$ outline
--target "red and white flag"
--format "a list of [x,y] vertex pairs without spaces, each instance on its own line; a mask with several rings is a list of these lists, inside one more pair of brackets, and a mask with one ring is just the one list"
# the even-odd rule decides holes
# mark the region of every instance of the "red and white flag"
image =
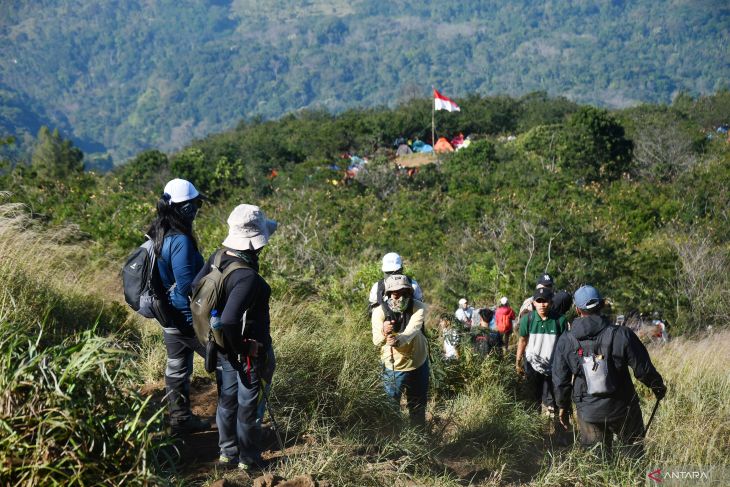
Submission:
[[450,112],[460,111],[460,107],[453,101],[447,97],[441,94],[434,88],[434,110],[446,110]]

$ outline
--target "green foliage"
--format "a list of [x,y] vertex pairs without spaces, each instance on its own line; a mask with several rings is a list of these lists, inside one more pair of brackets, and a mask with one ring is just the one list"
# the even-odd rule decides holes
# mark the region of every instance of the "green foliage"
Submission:
[[167,155],[157,150],[149,150],[141,153],[115,171],[121,185],[139,191],[155,191],[163,186],[170,178],[169,162]]
[[[304,111],[275,122],[242,123],[232,131],[207,137],[170,158],[156,151],[142,153],[127,166],[104,177],[88,174],[72,175],[45,187],[33,173],[19,167],[3,177],[5,187],[17,188],[15,199],[26,203],[54,224],[75,223],[80,227],[76,238],[94,238],[107,254],[121,257],[139,242],[154,213],[154,204],[168,177],[185,177],[214,199],[203,207],[195,226],[205,255],[209,255],[226,236],[225,221],[232,207],[243,202],[257,203],[282,224],[265,255],[263,269],[271,278],[276,296],[319,297],[338,306],[364,302],[368,284],[350,273],[369,262],[376,263],[384,253],[396,250],[407,258],[409,271],[422,283],[428,304],[448,310],[459,297],[467,294],[486,306],[504,294],[516,303],[533,286],[534,276],[547,270],[557,275],[559,287],[570,290],[585,282],[593,282],[616,301],[616,312],[660,309],[674,317],[687,314],[693,303],[676,284],[680,257],[674,245],[677,230],[701,229],[716,246],[730,235],[726,224],[728,145],[717,139],[697,147],[691,136],[684,148],[694,159],[682,173],[673,169],[670,177],[658,177],[659,172],[636,169],[639,162],[628,135],[644,141],[668,109],[679,134],[697,133],[692,108],[642,106],[614,114],[586,106],[576,109],[558,99],[554,103],[539,94],[519,100],[473,97],[473,104],[481,109],[443,118],[461,129],[482,119],[494,130],[507,130],[531,123],[556,122],[530,127],[513,140],[494,136],[476,137],[470,147],[442,157],[441,163],[423,166],[412,176],[393,165],[392,141],[413,128],[408,112],[430,109],[422,100],[413,100],[393,110],[352,110],[340,115]],[[353,180],[342,179],[350,159],[340,158],[345,150],[370,160]],[[656,139],[665,148],[667,139]]]
[[560,165],[562,169],[571,171],[581,175],[586,182],[617,179],[630,168],[633,145],[631,141],[625,138],[624,129],[608,112],[591,107],[582,107],[568,118],[560,150],[561,156]]
[[544,164],[548,164],[552,168],[556,167],[560,156],[559,148],[565,144],[566,135],[562,125],[556,124],[551,125],[539,125],[531,129],[522,135],[518,140],[519,147],[526,151],[533,153],[540,157]]
[[71,141],[62,139],[57,129],[52,132],[44,126],[38,131],[37,143],[33,152],[31,165],[41,181],[52,181],[66,178],[82,172],[84,167],[83,160],[83,154],[80,149],[73,147]]
[[19,324],[3,320],[0,324],[2,335],[0,342],[0,365],[5,372],[0,380],[4,393],[12,398],[2,409],[4,435],[0,438],[0,480],[7,485],[53,485],[76,484],[146,485],[149,481],[158,482],[160,478],[148,469],[154,465],[154,455],[160,444],[153,441],[153,433],[161,429],[161,410],[155,413],[148,401],[128,389],[134,358],[132,354],[116,349],[113,341],[94,336],[92,329],[55,345],[40,347],[18,331]]
[[471,144],[467,150],[458,151],[448,158],[442,165],[442,171],[447,182],[448,191],[456,193],[463,192],[488,193],[493,179],[490,175],[493,171],[495,164],[495,148],[493,143],[487,140],[481,140]]
[[566,116],[576,111],[579,108],[577,104],[563,97],[550,97],[545,91],[527,94],[520,99],[520,112],[517,126],[518,130],[522,132],[533,127],[544,125],[558,124],[564,122]]
[[[129,326],[127,309],[116,302],[106,302],[75,283],[80,280],[90,282],[80,272],[93,270],[86,247],[65,245],[60,228],[52,232],[38,227],[18,205],[4,204],[0,207],[0,243],[5,257],[0,264],[0,278],[4,284],[0,293],[0,389],[3,399],[0,405],[0,482],[4,485],[66,485],[70,484],[141,485],[165,481],[150,469],[160,470],[157,459],[161,445],[162,413],[133,389],[140,379],[136,372],[135,335]],[[29,259],[29,255],[44,256],[40,259]],[[81,274],[73,279],[73,271]]]

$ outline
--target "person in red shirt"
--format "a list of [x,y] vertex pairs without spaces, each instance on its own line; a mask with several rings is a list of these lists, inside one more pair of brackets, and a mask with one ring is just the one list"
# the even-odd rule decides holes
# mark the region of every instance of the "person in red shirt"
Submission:
[[509,349],[509,342],[513,326],[513,322],[516,317],[515,311],[510,306],[507,297],[502,297],[500,300],[500,306],[496,309],[495,318],[497,330],[502,336],[502,341],[506,353]]

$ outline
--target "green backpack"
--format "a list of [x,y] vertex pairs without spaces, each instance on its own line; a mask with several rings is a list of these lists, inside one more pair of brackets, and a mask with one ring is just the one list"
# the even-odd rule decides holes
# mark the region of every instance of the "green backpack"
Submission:
[[214,341],[216,345],[222,349],[224,348],[223,335],[221,330],[211,328],[211,314],[215,309],[219,318],[222,313],[225,295],[225,280],[233,271],[250,267],[241,262],[234,262],[228,265],[222,273],[219,266],[225,250],[219,250],[216,254],[209,273],[200,279],[191,296],[191,308],[194,328],[197,338],[204,346],[209,342]]

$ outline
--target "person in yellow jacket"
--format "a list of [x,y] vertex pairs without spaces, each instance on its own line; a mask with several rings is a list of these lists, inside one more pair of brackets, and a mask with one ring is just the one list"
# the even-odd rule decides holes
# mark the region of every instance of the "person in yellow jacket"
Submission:
[[402,392],[405,391],[410,420],[413,425],[425,425],[425,414],[429,381],[428,345],[424,331],[426,307],[423,303],[413,298],[413,289],[410,281],[405,275],[391,275],[385,281],[385,299],[381,306],[374,309],[371,317],[373,343],[381,348],[381,360],[383,364],[383,381],[386,394],[399,404]]

